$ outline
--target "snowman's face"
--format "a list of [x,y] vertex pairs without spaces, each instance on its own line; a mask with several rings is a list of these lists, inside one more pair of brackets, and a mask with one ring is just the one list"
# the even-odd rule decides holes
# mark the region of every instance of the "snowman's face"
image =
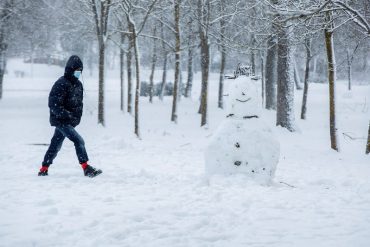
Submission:
[[248,93],[246,89],[242,90],[241,89],[239,96],[237,94],[237,97],[235,99],[236,102],[245,103],[246,103],[252,99],[252,97],[248,95]]
[[250,78],[242,76],[236,79],[233,83],[230,89],[229,110],[228,114],[232,114],[236,117],[240,117],[252,115],[258,115],[260,108],[259,102],[260,103],[258,91],[257,86],[255,82],[250,80]]
[[245,81],[237,81],[239,82],[235,82],[235,86],[232,90],[232,98],[233,104],[240,104],[244,106],[251,104],[253,105],[256,97],[257,97],[257,93],[255,89],[255,86],[251,83],[253,82]]
[[239,81],[235,81],[235,84],[232,90],[233,99],[232,100],[236,103],[245,103],[249,102],[255,97],[256,97],[254,90],[253,91],[254,85],[248,80],[237,80]]

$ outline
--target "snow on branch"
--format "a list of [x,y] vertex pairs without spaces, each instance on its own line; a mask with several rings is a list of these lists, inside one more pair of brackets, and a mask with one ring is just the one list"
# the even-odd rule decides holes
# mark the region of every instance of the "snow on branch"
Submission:
[[362,15],[358,11],[354,9],[343,1],[334,1],[336,0],[332,1],[334,4],[339,6],[343,8],[346,13],[350,16],[353,21],[367,33],[367,35],[370,35],[370,25]]

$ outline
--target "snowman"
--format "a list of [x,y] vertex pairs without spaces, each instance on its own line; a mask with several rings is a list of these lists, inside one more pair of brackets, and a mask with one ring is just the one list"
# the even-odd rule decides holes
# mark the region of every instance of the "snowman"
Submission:
[[226,117],[212,137],[207,147],[205,155],[206,163],[205,169],[208,174],[234,174],[241,173],[245,174],[251,179],[261,183],[268,183],[272,181],[279,160],[280,148],[279,142],[272,131],[264,122],[261,118],[261,110],[260,99],[258,96],[258,85],[259,81],[247,76],[239,76],[231,81],[229,98],[226,110]]

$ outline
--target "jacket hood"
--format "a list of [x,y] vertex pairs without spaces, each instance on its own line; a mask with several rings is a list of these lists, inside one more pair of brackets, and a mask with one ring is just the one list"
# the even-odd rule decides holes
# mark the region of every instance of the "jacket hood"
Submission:
[[83,64],[80,58],[76,55],[72,55],[68,60],[66,64],[65,71],[65,76],[70,77],[72,77],[75,70],[79,69],[83,70]]

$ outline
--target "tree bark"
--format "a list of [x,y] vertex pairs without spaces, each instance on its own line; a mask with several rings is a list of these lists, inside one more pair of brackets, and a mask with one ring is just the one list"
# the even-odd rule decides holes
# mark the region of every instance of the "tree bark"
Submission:
[[180,42],[180,28],[179,24],[180,18],[180,0],[175,0],[174,5],[175,30],[175,37],[176,41],[175,52],[175,75],[174,82],[173,99],[171,121],[177,123],[178,118],[177,111],[177,107],[179,90],[178,83],[179,85],[180,69],[180,49],[181,51]]
[[336,116],[335,92],[335,79],[336,79],[335,75],[336,69],[334,49],[333,38],[333,30],[332,32],[334,26],[332,17],[330,13],[327,13],[327,21],[331,24],[327,24],[331,27],[326,27],[324,31],[325,37],[325,41],[327,56],[328,69],[329,89],[329,99],[330,121],[329,119],[330,127],[330,132],[331,148],[339,152],[339,147],[337,139]]
[[263,56],[262,54],[260,60],[261,64],[261,91],[262,107],[263,107],[265,103],[265,83],[264,66],[264,61]]
[[[157,58],[156,40],[151,41],[153,42],[152,58],[151,65],[151,72],[149,80],[149,102],[152,103],[153,103],[154,84],[154,76],[156,64]],[[154,27],[153,34],[153,36],[156,36],[156,27]]]
[[297,90],[302,90],[300,77],[299,74],[299,73],[295,59],[294,60],[294,79],[295,85]]
[[[250,59],[251,67],[251,73],[253,76],[256,75],[256,52],[255,48],[256,44],[256,37],[253,31],[251,34],[251,55]],[[256,8],[252,8],[251,19],[252,17],[251,24],[253,29],[257,28],[256,27],[256,17],[257,15]],[[252,6],[256,5],[256,0],[251,0],[253,1],[249,1]]]
[[[104,81],[105,59],[105,47],[106,45],[104,37],[106,36],[107,32],[109,14],[109,10],[111,1],[109,0],[102,2],[98,5],[96,4],[95,0],[91,0],[91,4],[92,10],[94,16],[96,32],[98,41],[99,53],[99,81],[98,104],[98,124],[105,126],[105,115],[104,109],[105,111],[104,100]],[[98,12],[97,6],[101,6],[100,7],[100,15]]]
[[[182,71],[181,58],[180,60],[179,71],[179,75],[178,90],[178,102],[182,101],[181,100],[182,95],[183,83],[183,76]],[[180,55],[181,57],[181,53],[180,51]]]
[[350,52],[348,48],[347,51],[347,66],[348,82],[348,88],[349,92],[351,90],[352,78],[352,65],[350,56]]
[[1,33],[0,35],[0,100],[2,99],[3,95],[3,83],[6,66],[6,49],[7,45],[3,42]]
[[221,50],[221,60],[220,69],[219,82],[218,99],[218,107],[222,109],[224,108],[223,96],[224,88],[224,77],[226,61],[226,52],[224,47],[222,47]]
[[127,83],[128,87],[127,92],[128,92],[127,103],[127,110],[131,115],[132,113],[132,72],[132,56],[133,40],[133,36],[131,33],[129,36],[129,45],[127,53]]
[[277,114],[276,125],[283,127],[287,129],[292,132],[295,130],[294,127],[294,75],[293,54],[292,50],[290,37],[291,31],[289,27],[287,27],[287,23],[280,23],[278,34],[278,61],[277,70],[278,74],[277,85]]
[[141,83],[140,78],[140,59],[138,43],[137,39],[137,35],[135,26],[132,22],[131,24],[133,33],[133,38],[134,52],[135,60],[136,80],[135,100],[135,131],[134,131],[138,138],[140,138],[140,134],[139,117],[139,112],[140,92],[140,87]]
[[[223,100],[224,82],[224,77],[226,61],[226,51],[225,44],[226,26],[226,22],[224,18],[220,18],[220,39],[221,47],[220,45],[221,51],[221,56],[220,71],[219,80],[218,101],[218,107],[222,109],[224,108]],[[225,4],[224,0],[220,0],[220,15],[224,15]]]
[[277,40],[275,36],[273,35],[272,34],[268,41],[267,46],[268,47],[266,57],[265,68],[266,77],[265,81],[266,97],[266,101],[265,108],[269,110],[276,110],[277,102],[276,92],[277,82]]
[[307,100],[309,84],[310,65],[311,55],[311,40],[310,38],[306,38],[305,42],[306,50],[306,65],[305,70],[304,87],[302,103],[301,112],[301,119],[306,119],[307,104]]
[[[104,73],[105,53],[105,45],[103,41],[99,41],[99,91],[98,96],[98,123],[102,125],[103,126],[105,126],[104,109]],[[99,38],[102,39],[103,37]]]
[[[0,100],[2,99],[3,95],[3,80],[5,72],[5,65],[0,64]],[[2,58],[1,57],[3,55],[0,55],[0,62],[0,63],[4,63],[5,62],[1,61],[1,59],[4,59]]]
[[[251,75],[253,75],[254,76],[256,72],[256,57],[255,59],[256,55],[254,49],[252,48],[250,56],[251,68]],[[252,35],[251,44],[252,47],[254,47],[256,42],[254,35]]]
[[254,77],[256,69],[255,53],[253,50],[251,53],[251,75],[253,75]]
[[201,126],[207,125],[208,121],[207,117],[208,111],[208,86],[209,66],[209,48],[208,39],[202,41],[201,48],[202,72],[201,93]]
[[[124,114],[124,97],[125,93],[124,88],[124,52],[122,48],[122,47],[120,49],[120,109]],[[121,47],[123,45],[124,41],[125,34],[121,34]]]
[[207,16],[210,12],[210,5],[209,0],[205,0],[204,5],[202,0],[198,0],[198,15],[200,19],[199,28],[200,41],[201,51],[201,68],[202,72],[201,91],[201,102],[200,106],[201,118],[201,126],[207,125],[208,118],[207,120],[208,113],[208,89],[209,67],[210,62],[209,45],[207,32],[208,24],[208,18]]
[[193,80],[193,50],[194,48],[192,46],[193,39],[192,26],[191,22],[187,24],[189,25],[188,47],[188,55],[187,74],[187,79],[185,91],[185,96],[186,98],[191,97],[192,86]]
[[366,148],[366,154],[369,154],[370,152],[370,122],[369,120],[369,125],[368,136]]
[[165,37],[164,36],[164,30],[163,23],[161,20],[161,33],[162,45],[163,59],[164,57],[163,64],[163,69],[162,78],[161,89],[159,97],[160,100],[163,101],[164,97],[165,90],[167,77],[167,68],[168,54],[166,49],[166,45],[164,41]]
[[318,58],[316,57],[314,57],[313,62],[313,71],[312,71],[315,76],[317,73],[317,62]]

